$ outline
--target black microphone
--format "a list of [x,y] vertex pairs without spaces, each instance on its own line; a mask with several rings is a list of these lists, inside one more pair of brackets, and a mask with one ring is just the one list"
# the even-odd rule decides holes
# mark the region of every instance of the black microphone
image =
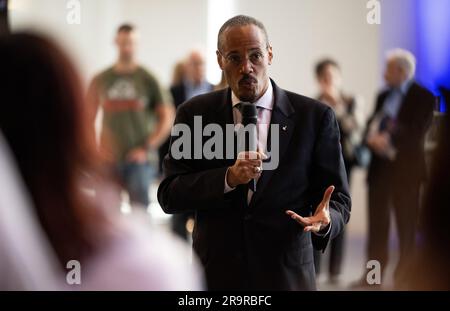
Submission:
[[[242,124],[244,127],[250,124],[255,125],[249,127],[249,130],[244,132],[246,136],[244,139],[245,143],[245,151],[257,151],[257,134],[256,130],[257,122],[257,109],[256,105],[248,102],[240,102],[240,110],[242,117]],[[254,192],[256,191],[256,182],[253,178],[248,185],[250,189]]]

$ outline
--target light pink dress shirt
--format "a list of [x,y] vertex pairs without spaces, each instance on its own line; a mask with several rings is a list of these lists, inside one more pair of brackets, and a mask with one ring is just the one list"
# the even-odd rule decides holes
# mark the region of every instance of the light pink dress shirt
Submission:
[[[274,102],[273,86],[270,82],[266,91],[254,104],[257,106],[258,114],[257,120],[258,150],[265,153],[267,144],[267,140]],[[240,111],[234,107],[242,101],[232,92],[232,96],[233,116],[234,124],[241,124],[242,118]],[[227,184],[225,175],[225,184],[224,193],[231,192],[229,191],[235,190]],[[249,190],[247,199],[248,203],[249,203],[253,194],[253,190]]]

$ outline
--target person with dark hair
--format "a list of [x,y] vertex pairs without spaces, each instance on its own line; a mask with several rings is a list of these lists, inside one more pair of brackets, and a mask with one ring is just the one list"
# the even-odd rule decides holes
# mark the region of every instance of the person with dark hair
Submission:
[[[312,99],[281,89],[269,77],[268,68],[273,58],[272,48],[263,24],[252,17],[240,15],[227,20],[219,31],[218,39],[217,60],[227,80],[229,88],[197,96],[178,107],[175,126],[187,127],[193,132],[199,125],[195,122],[201,115],[203,127],[219,126],[225,136],[216,143],[216,151],[220,148],[221,155],[211,158],[205,154],[198,156],[191,153],[180,158],[173,146],[179,145],[184,136],[174,134],[171,138],[171,147],[164,161],[165,177],[158,190],[158,199],[164,211],[173,214],[195,211],[195,225],[193,235],[193,246],[204,266],[209,290],[312,290],[316,288],[313,258],[313,247],[322,250],[326,248],[328,241],[338,235],[349,220],[351,203],[339,139],[339,131],[335,116],[331,108]],[[251,108],[255,113],[258,151],[235,152],[232,133],[231,143],[227,137],[227,129],[243,123],[244,107]],[[274,168],[263,170],[263,159],[267,153],[268,145],[271,151]],[[209,141],[199,138],[205,146]]]
[[[327,58],[322,60],[317,63],[315,70],[317,80],[320,89],[320,93],[315,99],[330,106],[335,112],[340,132],[340,138],[347,177],[349,184],[353,167],[358,164],[357,159],[356,150],[361,141],[361,131],[363,120],[362,105],[361,100],[354,97],[343,92],[342,87],[342,77],[340,68],[338,64],[335,60]],[[337,282],[341,269],[343,257],[345,234],[345,230],[331,241],[329,251],[329,280],[332,284]],[[320,274],[321,258],[321,251],[315,251],[314,254],[316,273]]]
[[124,33],[130,33],[134,31],[135,31],[135,27],[133,25],[126,23],[124,23],[119,26],[117,30],[117,34]]
[[108,154],[110,161],[116,165],[119,179],[124,189],[128,192],[130,201],[134,205],[139,205],[147,208],[150,202],[149,197],[149,187],[157,172],[158,164],[158,148],[168,137],[173,122],[174,110],[171,101],[154,76],[136,62],[135,54],[138,35],[134,27],[128,24],[123,24],[118,29],[115,41],[118,51],[118,60],[114,65],[96,76],[89,87],[88,98],[96,113],[102,107],[103,113],[100,147],[104,153]]
[[85,102],[78,73],[64,52],[53,42],[40,36],[29,34],[16,34],[0,38],[0,67],[2,71],[0,78],[0,92],[3,103],[0,107],[0,129],[16,161],[18,169],[31,198],[31,204],[42,228],[59,262],[59,267],[54,268],[64,276],[60,283],[65,285],[66,264],[76,259],[82,266],[82,289],[139,289],[144,290],[169,289],[200,289],[199,277],[185,259],[189,252],[185,246],[155,231],[149,231],[147,225],[123,218],[115,207],[119,205],[118,197],[113,190],[117,187],[110,181],[109,170],[96,146],[90,123],[91,112]]

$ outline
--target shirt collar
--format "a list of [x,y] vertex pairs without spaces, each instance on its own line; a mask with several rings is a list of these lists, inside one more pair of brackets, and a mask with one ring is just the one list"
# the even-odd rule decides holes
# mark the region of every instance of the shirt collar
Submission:
[[406,94],[411,86],[413,82],[413,80],[411,79],[407,79],[409,80],[404,81],[400,87],[400,90],[403,95],[407,95]]
[[[274,103],[273,87],[271,82],[269,81],[268,87],[264,94],[254,103],[257,107],[261,107],[272,111]],[[232,92],[232,105],[233,107],[242,101]]]

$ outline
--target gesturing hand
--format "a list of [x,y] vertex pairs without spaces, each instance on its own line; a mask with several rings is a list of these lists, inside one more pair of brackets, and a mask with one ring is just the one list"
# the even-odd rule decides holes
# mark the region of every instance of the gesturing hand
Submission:
[[309,231],[318,232],[327,226],[331,221],[329,209],[329,203],[333,192],[335,188],[334,186],[329,186],[326,190],[324,194],[323,199],[317,207],[314,215],[310,217],[303,217],[294,212],[290,210],[287,210],[286,213],[288,215],[299,223],[304,227],[304,231],[307,232]]

